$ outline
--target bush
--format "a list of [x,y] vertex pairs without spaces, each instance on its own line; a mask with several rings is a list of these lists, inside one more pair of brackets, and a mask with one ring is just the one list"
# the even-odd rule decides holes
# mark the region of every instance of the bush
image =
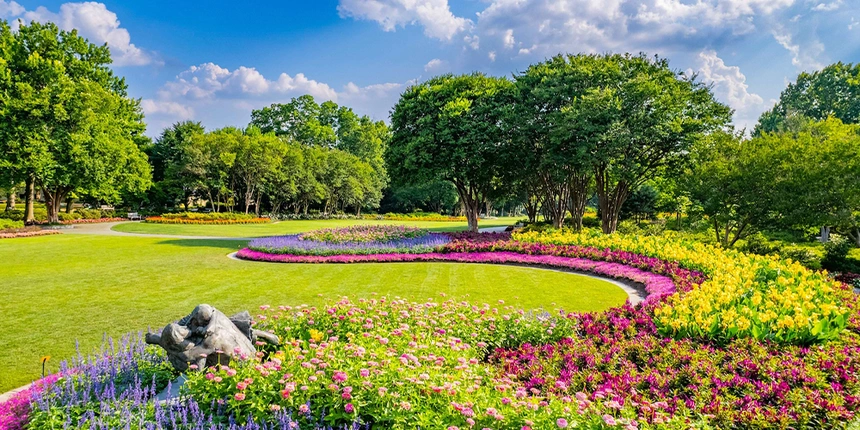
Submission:
[[853,243],[848,239],[838,235],[832,235],[830,241],[824,244],[825,252],[821,262],[822,268],[833,271],[860,271],[856,270],[856,263],[852,260],[848,258],[848,254],[854,247]]
[[61,212],[57,214],[60,221],[60,222],[64,222],[78,220],[84,218],[78,213],[74,212],[70,213]]
[[665,221],[659,221],[639,223],[632,220],[625,220],[620,222],[617,229],[619,233],[626,234],[634,234],[642,236],[660,236],[666,231],[666,225]]
[[787,247],[782,250],[780,254],[783,258],[790,259],[799,263],[810,269],[817,270],[821,268],[821,257],[817,253],[810,249],[805,247]]
[[764,255],[779,254],[782,250],[782,245],[778,242],[770,242],[762,233],[758,232],[746,238],[746,243],[740,248],[745,252],[760,255]]
[[8,219],[4,219],[0,218],[0,231],[4,230],[15,229],[23,228],[24,226],[23,221],[17,221]]

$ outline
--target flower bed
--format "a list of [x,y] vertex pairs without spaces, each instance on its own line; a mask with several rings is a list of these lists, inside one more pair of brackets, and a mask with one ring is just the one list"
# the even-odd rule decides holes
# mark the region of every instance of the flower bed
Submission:
[[170,213],[159,216],[146,218],[145,222],[151,223],[168,224],[212,224],[219,225],[242,224],[260,224],[272,222],[270,218],[259,218],[249,214],[235,213],[217,213],[215,212],[207,213],[185,212],[183,213]]
[[858,373],[860,369],[860,344],[855,336],[813,348],[780,345],[748,338],[720,346],[688,340],[667,340],[660,335],[646,310],[627,307],[600,314],[576,315],[580,335],[543,345],[527,344],[515,349],[497,349],[489,359],[528,390],[534,390],[550,398],[575,398],[576,409],[607,417],[607,422],[619,422],[623,419],[634,420],[643,425],[680,424],[682,417],[688,417],[693,422],[704,421],[712,428],[838,428],[855,418],[860,405]]
[[[527,312],[508,306],[477,305],[453,301],[421,303],[382,298],[356,301],[343,300],[318,308],[299,306],[260,307],[256,328],[275,332],[283,341],[280,347],[266,346],[254,357],[188,374],[181,401],[164,404],[152,400],[175,375],[160,351],[135,340],[63,369],[56,383],[29,394],[33,408],[27,412],[29,428],[58,428],[69,422],[84,428],[128,428],[257,429],[381,428],[392,429],[437,428],[479,429],[632,428],[838,427],[855,418],[860,403],[858,377],[860,370],[860,344],[856,335],[810,349],[742,338],[721,346],[689,340],[674,340],[661,337],[647,307],[619,307],[600,314],[553,312]],[[16,417],[22,417],[19,398]]]
[[43,236],[48,235],[59,234],[62,232],[55,230],[44,230],[38,227],[30,226],[31,227],[16,228],[0,230],[0,239],[22,238],[29,237]]
[[682,294],[671,296],[665,305],[656,310],[655,319],[661,333],[677,337],[704,338],[720,341],[748,337],[771,340],[782,343],[809,344],[836,338],[847,325],[849,310],[844,304],[847,296],[840,283],[830,280],[825,272],[813,272],[797,263],[771,256],[758,256],[698,243],[661,236],[643,237],[619,234],[609,235],[586,233],[555,233],[546,234],[530,233],[514,234],[514,239],[527,242],[561,245],[573,245],[630,252],[667,261],[674,261],[686,268],[700,271],[709,277],[700,286]]
[[416,227],[384,225],[361,225],[341,228],[337,228],[321,229],[305,233],[299,234],[298,238],[305,241],[324,242],[333,244],[352,243],[386,242],[403,239],[410,239],[422,237],[428,235],[429,231]]
[[[321,307],[262,306],[254,327],[275,332],[284,341],[281,347],[264,346],[254,358],[189,374],[182,401],[163,405],[151,400],[172,376],[161,355],[134,342],[121,352],[104,353],[99,360],[72,365],[51,388],[33,396],[29,428],[60,427],[69,421],[85,427],[230,429],[295,428],[446,428],[450,429],[651,428],[838,428],[857,422],[860,401],[860,305],[847,285],[826,281],[826,275],[799,271],[790,263],[660,238],[609,237],[550,233],[543,235],[493,235],[451,234],[431,252],[317,255],[276,254],[244,248],[237,255],[253,260],[315,263],[442,261],[537,265],[589,272],[643,283],[649,295],[645,306],[625,306],[594,314],[567,313],[562,310],[530,312],[507,306],[477,305],[455,301],[416,303],[398,299],[344,300]],[[700,291],[707,288],[714,292],[716,278],[733,294],[745,287],[748,293],[738,303],[761,292],[761,283],[786,295],[811,290],[795,302],[800,307],[832,303],[845,311],[845,328],[823,337],[706,336],[668,330],[661,319],[674,307],[705,307]],[[833,288],[831,302],[813,300],[823,287]],[[715,315],[721,318],[738,307],[729,306],[697,316]],[[768,269],[779,270],[775,284],[769,284]],[[783,304],[763,293],[769,305]]]
[[[497,251],[493,252],[443,253],[438,252],[417,254],[401,253],[359,255],[347,255],[343,254],[326,256],[306,255],[273,254],[246,249],[241,250],[236,254],[238,258],[259,261],[290,263],[345,263],[382,262],[459,262],[493,264],[506,264],[529,265],[570,270],[589,273],[632,282],[643,285],[647,293],[646,303],[654,303],[664,297],[675,292],[675,283],[672,278],[639,269],[626,264],[597,261],[581,258],[560,257],[547,255],[529,255],[513,252]],[[676,273],[679,278],[684,275],[695,277],[694,272]],[[683,280],[686,285],[696,281],[688,278]]]
[[249,243],[248,248],[261,254],[307,256],[363,255],[388,253],[426,253],[431,252],[438,246],[443,245],[449,241],[447,235],[430,233],[420,237],[383,241],[353,242],[332,243],[309,240],[302,240],[301,235],[292,235],[255,239]]
[[61,221],[60,223],[68,225],[71,224],[82,224],[99,223],[114,222],[127,221],[129,218],[119,217],[107,217],[109,218],[104,218],[88,219],[84,218]]

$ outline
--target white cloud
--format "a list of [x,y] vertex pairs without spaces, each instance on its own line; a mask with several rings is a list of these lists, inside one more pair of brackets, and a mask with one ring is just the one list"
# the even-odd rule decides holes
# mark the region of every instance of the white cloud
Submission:
[[[737,126],[751,130],[760,114],[765,110],[764,100],[760,95],[750,92],[745,76],[738,66],[729,66],[712,50],[705,50],[700,52],[697,58],[698,75],[705,82],[713,85],[714,95],[735,110],[734,121]],[[693,71],[689,69],[688,73]]]
[[13,17],[17,17],[25,12],[25,8],[21,6],[21,5],[14,1],[7,2],[3,0],[0,0],[0,19],[5,19]]
[[143,99],[141,102],[141,107],[146,115],[166,115],[176,119],[177,120],[184,120],[192,118],[195,115],[193,109],[180,103],[168,101],[158,101],[150,99]]
[[324,100],[336,99],[336,92],[328,85],[308,78],[300,73],[293,76],[283,73],[275,80],[267,80],[257,69],[242,66],[232,71],[212,63],[205,63],[198,66],[193,66],[177,75],[176,79],[165,84],[159,92],[161,99],[173,99],[179,97],[192,100],[223,98],[252,98],[256,96],[267,96],[292,93],[310,94]]
[[438,71],[443,68],[447,66],[447,62],[437,58],[436,58],[429,61],[424,67],[424,71],[427,72]]
[[835,0],[829,3],[820,3],[811,9],[817,11],[821,11],[826,12],[833,11],[838,9],[842,6],[843,0]]
[[374,120],[387,120],[390,108],[395,104],[406,83],[388,83],[360,86],[352,82],[345,85],[340,92],[325,83],[310,79],[301,73],[293,75],[282,73],[275,79],[269,79],[253,67],[242,66],[231,70],[212,63],[206,63],[190,67],[162,86],[155,99],[143,99],[140,104],[147,115],[150,135],[155,135],[164,127],[178,121],[190,119],[201,121],[209,128],[231,125],[244,126],[249,119],[251,111],[273,103],[287,102],[290,98],[306,94],[312,95],[320,102],[331,100],[352,108],[359,114],[371,116]]
[[451,40],[454,35],[471,27],[472,22],[464,18],[455,16],[450,9],[447,0],[340,0],[337,8],[341,16],[378,22],[385,31],[393,31],[399,26],[404,26],[408,24],[418,24],[424,27],[424,32],[427,36],[443,40]]
[[487,50],[519,48],[520,55],[553,55],[559,52],[602,52],[610,50],[627,51],[658,49],[670,46],[687,44],[700,47],[706,42],[726,36],[737,36],[751,32],[756,28],[756,18],[766,18],[779,11],[788,10],[798,0],[525,0],[491,0],[489,5],[479,13],[472,34],[481,37]]
[[729,66],[712,50],[704,50],[698,56],[699,76],[706,82],[713,83],[716,94],[722,98],[734,109],[741,110],[760,105],[764,102],[759,95],[749,92],[746,82],[746,77],[737,66]]
[[16,17],[28,22],[34,21],[41,22],[54,22],[63,30],[77,29],[80,34],[91,42],[98,44],[106,43],[111,51],[113,61],[116,66],[135,66],[151,64],[157,62],[155,54],[143,50],[132,43],[128,30],[120,26],[120,22],[116,14],[108,9],[103,3],[92,2],[72,3],[65,3],[60,6],[59,12],[53,12],[41,6],[32,11],[26,11],[15,2],[8,3],[0,1],[0,16]]
[[512,29],[509,29],[505,31],[503,39],[505,48],[511,49],[514,47],[515,41],[515,40]]
[[793,41],[793,36],[782,27],[777,27],[771,32],[776,41],[792,55],[792,64],[798,68],[804,70],[817,70],[823,68],[823,64],[817,59],[824,53],[824,45],[820,42],[814,39],[810,39],[805,42],[805,46]]
[[852,17],[851,20],[850,24],[848,25],[848,29],[849,31],[854,29],[855,28],[859,25],[860,25],[860,22],[857,21],[856,18]]

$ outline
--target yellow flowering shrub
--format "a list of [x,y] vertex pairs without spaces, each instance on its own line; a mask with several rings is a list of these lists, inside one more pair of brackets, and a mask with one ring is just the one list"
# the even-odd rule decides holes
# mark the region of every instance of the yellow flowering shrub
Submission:
[[748,254],[683,239],[673,235],[655,236],[641,236],[617,234],[609,235],[591,231],[579,233],[554,231],[542,233],[532,232],[514,234],[514,239],[519,241],[582,246],[631,252],[678,263],[685,268],[701,271],[709,278],[696,288],[683,294],[672,295],[655,310],[655,321],[662,334],[676,337],[707,338],[720,341],[748,337],[771,340],[782,343],[809,344],[837,337],[846,326],[849,311],[844,302],[847,293],[838,282],[830,280],[825,272],[814,272],[795,262],[774,257]]

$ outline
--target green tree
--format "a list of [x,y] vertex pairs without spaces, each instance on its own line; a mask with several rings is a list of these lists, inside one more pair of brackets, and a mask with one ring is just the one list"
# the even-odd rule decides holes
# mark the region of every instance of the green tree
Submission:
[[790,130],[804,124],[806,119],[820,121],[832,116],[844,122],[853,124],[860,123],[860,63],[856,64],[838,62],[828,66],[821,70],[811,73],[804,72],[781,93],[779,100],[773,108],[762,114],[753,135],[765,133]]
[[708,86],[670,68],[666,60],[655,57],[609,54],[578,56],[577,67],[584,73],[593,73],[597,75],[589,80],[589,87],[584,94],[573,99],[564,109],[564,116],[558,132],[581,141],[580,147],[587,148],[589,163],[593,170],[602,229],[606,233],[615,233],[621,207],[630,194],[640,186],[668,169],[673,169],[687,161],[689,150],[696,141],[730,123],[731,109],[715,100]]
[[198,181],[201,171],[192,164],[191,152],[194,138],[203,135],[204,129],[201,123],[190,121],[176,123],[162,131],[161,135],[146,150],[152,168],[153,186],[149,193],[151,202],[163,207],[173,207],[177,202],[181,202],[187,211],[189,202],[198,190]]
[[494,183],[501,175],[501,154],[504,137],[500,124],[511,104],[505,98],[512,85],[511,81],[476,73],[462,76],[444,75],[408,88],[393,109],[392,116],[393,135],[386,157],[392,175],[412,184],[439,179],[451,182],[456,188],[467,219],[470,231],[478,231],[478,215],[486,200],[493,190]]
[[582,219],[587,201],[591,195],[592,177],[592,158],[588,142],[581,133],[567,126],[570,106],[575,100],[603,83],[600,67],[606,67],[592,56],[574,55],[565,56],[559,55],[544,62],[532,65],[524,72],[515,76],[516,92],[515,108],[506,122],[509,126],[512,148],[506,152],[510,157],[507,170],[516,176],[506,182],[517,183],[525,197],[526,209],[531,221],[535,219],[539,202],[555,228],[561,228],[569,211],[572,215],[574,226],[577,230],[582,229]]
[[388,177],[383,156],[390,136],[389,128],[381,121],[372,121],[368,116],[358,116],[350,108],[328,101],[318,104],[311,95],[303,95],[284,104],[275,104],[252,112],[251,125],[257,127],[264,133],[272,132],[279,136],[289,138],[301,144],[344,151],[357,157],[371,166],[373,170],[372,181],[362,194],[363,198],[359,205],[370,208],[378,207],[382,194],[382,190],[388,185]]
[[645,218],[652,218],[656,213],[656,205],[658,198],[658,191],[650,185],[645,184],[634,191],[622,206],[620,216],[624,219],[634,218],[638,222]]
[[234,165],[234,172],[242,189],[240,194],[243,199],[245,214],[249,213],[250,207],[253,203],[257,215],[261,214],[260,209],[261,196],[266,178],[271,176],[273,172],[277,171],[282,161],[283,155],[286,151],[286,144],[273,133],[262,134],[256,127],[251,126],[242,133],[236,135],[236,161]]
[[770,209],[774,214],[773,221],[778,227],[800,229],[821,226],[830,226],[851,237],[860,246],[860,231],[858,227],[858,214],[860,210],[860,124],[845,124],[839,119],[832,117],[818,122],[809,121],[795,132],[765,133],[753,139],[750,143],[755,150],[757,157],[774,166],[774,178],[769,185],[772,201]]
[[263,187],[264,193],[269,199],[272,214],[277,215],[289,202],[298,200],[300,184],[304,181],[305,158],[301,146],[291,141],[286,137],[281,147],[280,160],[277,167],[269,172],[264,179]]
[[142,148],[150,142],[143,134],[145,127],[138,101],[128,97],[124,80],[115,76],[108,66],[111,62],[109,48],[88,43],[74,31],[62,31],[54,24],[32,23],[20,26],[17,32],[11,34],[7,22],[0,23],[0,36],[4,60],[1,83],[4,101],[0,121],[0,151],[10,157],[6,162],[26,178],[28,201],[33,188],[39,185],[46,200],[49,222],[59,222],[58,214],[61,203],[69,193],[76,192],[114,203],[124,190],[145,190],[150,184],[151,172]]
[[777,176],[775,165],[739,134],[722,132],[713,134],[697,143],[691,153],[692,160],[689,170],[684,176],[684,187],[689,190],[692,200],[701,206],[712,225],[716,240],[724,247],[732,247],[737,241],[755,233],[757,228],[769,224],[773,213],[770,209],[773,205],[772,185]]
[[186,186],[196,190],[201,196],[205,196],[214,210],[220,213],[222,206],[231,210],[234,203],[236,182],[233,173],[236,162],[242,131],[233,127],[227,127],[203,134],[192,134],[189,144],[183,147],[182,168],[185,172],[183,180],[191,183]]

